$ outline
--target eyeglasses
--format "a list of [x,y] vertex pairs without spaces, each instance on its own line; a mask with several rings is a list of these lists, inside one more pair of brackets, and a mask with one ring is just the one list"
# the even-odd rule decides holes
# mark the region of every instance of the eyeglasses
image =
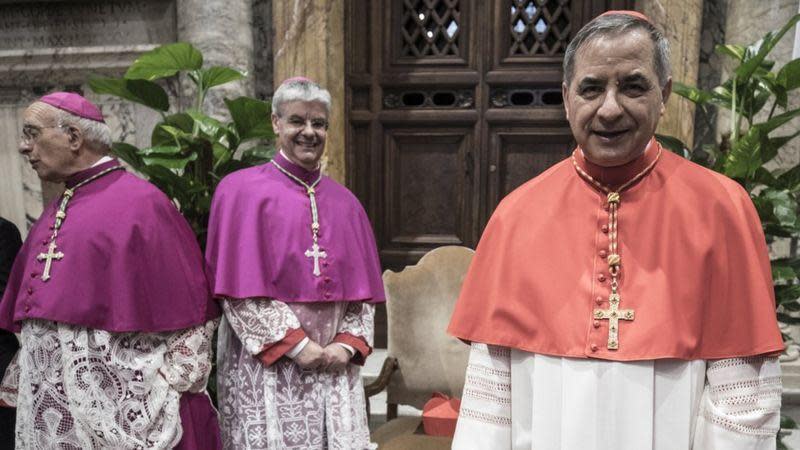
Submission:
[[318,118],[307,120],[301,117],[297,116],[290,116],[289,118],[285,119],[287,124],[295,128],[303,128],[310,123],[311,128],[316,131],[326,131],[329,126],[329,122],[324,119],[318,119]]
[[63,128],[66,126],[61,124],[54,126],[37,126],[27,125],[23,126],[22,131],[22,143],[26,145],[30,145],[34,143],[41,136],[42,130],[46,129]]

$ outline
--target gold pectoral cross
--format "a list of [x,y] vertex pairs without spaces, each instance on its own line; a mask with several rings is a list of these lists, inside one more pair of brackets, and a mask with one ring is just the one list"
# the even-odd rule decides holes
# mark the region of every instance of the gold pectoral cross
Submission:
[[600,320],[605,319],[609,320],[609,331],[607,348],[613,350],[617,350],[619,346],[618,329],[620,320],[634,321],[634,311],[630,309],[619,310],[620,297],[618,293],[612,292],[609,298],[610,308],[605,310],[603,309],[594,309],[594,320]]
[[53,260],[61,260],[65,255],[61,252],[57,252],[55,251],[57,247],[55,241],[51,241],[48,249],[47,253],[41,253],[37,256],[37,260],[41,261],[45,260],[45,267],[41,279],[45,282],[51,278],[50,273]]
[[314,265],[313,274],[316,276],[320,276],[321,273],[319,265],[319,259],[328,257],[325,251],[320,251],[318,244],[314,242],[311,249],[305,251],[305,256],[314,259]]

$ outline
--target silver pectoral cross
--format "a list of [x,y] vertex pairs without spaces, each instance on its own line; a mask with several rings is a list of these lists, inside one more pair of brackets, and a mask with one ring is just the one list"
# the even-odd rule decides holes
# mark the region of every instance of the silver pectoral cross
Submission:
[[57,252],[55,251],[57,247],[55,241],[51,241],[48,249],[47,253],[41,253],[36,256],[37,260],[41,261],[45,260],[45,267],[41,279],[46,282],[50,277],[50,272],[53,260],[61,260],[65,255],[61,252]]
[[321,273],[319,265],[319,259],[328,257],[325,251],[321,251],[317,243],[315,242],[310,249],[305,251],[305,256],[314,259],[314,267],[313,274],[316,276],[320,276]]

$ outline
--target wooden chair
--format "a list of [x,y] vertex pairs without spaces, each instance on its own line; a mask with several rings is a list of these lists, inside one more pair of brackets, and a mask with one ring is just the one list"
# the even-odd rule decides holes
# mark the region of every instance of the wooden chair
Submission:
[[409,405],[421,410],[434,392],[441,392],[451,396],[461,397],[470,347],[447,334],[446,330],[474,251],[466,247],[446,246],[429,251],[415,266],[407,266],[401,273],[387,271],[382,275],[387,296],[388,340],[387,356],[377,380],[364,388],[368,398],[386,389],[387,396],[387,423],[373,432],[373,440],[379,444],[381,449],[410,448],[417,450],[449,448],[451,439],[426,436],[419,433],[421,417],[397,418],[398,405]]

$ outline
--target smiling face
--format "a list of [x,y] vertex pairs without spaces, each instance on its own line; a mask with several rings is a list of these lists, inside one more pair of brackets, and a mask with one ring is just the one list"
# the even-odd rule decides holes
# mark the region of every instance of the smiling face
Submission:
[[273,128],[278,136],[278,148],[282,150],[290,161],[308,170],[315,170],[324,151],[328,125],[328,115],[326,107],[322,102],[314,101],[292,101],[281,105],[280,116],[273,114],[272,119]]
[[576,54],[573,78],[569,85],[563,84],[562,89],[567,117],[575,139],[589,161],[607,167],[622,165],[633,160],[641,154],[654,134],[658,122],[665,109],[665,103],[671,90],[671,78],[660,88],[654,65],[654,46],[648,35],[640,29],[620,35],[601,35],[585,43]]
[[53,182],[61,182],[76,171],[77,150],[80,146],[80,142],[76,142],[68,126],[61,127],[57,122],[55,109],[46,104],[39,102],[35,102],[23,112],[23,136],[19,148],[19,152],[26,157],[40,179]]

